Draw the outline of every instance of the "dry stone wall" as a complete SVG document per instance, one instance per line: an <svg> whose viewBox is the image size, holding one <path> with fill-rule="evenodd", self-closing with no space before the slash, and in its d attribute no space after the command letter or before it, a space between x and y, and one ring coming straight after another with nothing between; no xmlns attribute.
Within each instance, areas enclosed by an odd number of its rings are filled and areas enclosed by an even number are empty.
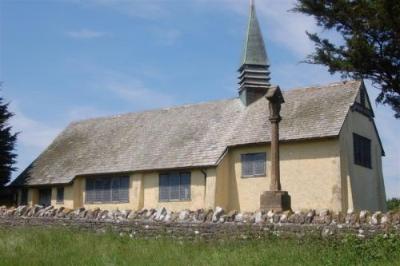
<svg viewBox="0 0 400 266"><path fill-rule="evenodd" d="M205 210L201 209L196 211L184 210L177 212L172 212L164 208L156 209L144 209L139 211L121 210L112 211L97 209L89 210L81 208L75 210L64 208L44 207L36 205L32 207L22 206L12 208L0 207L0 227L31 226L51 227L58 226L102 232L109 230L132 237L152 237L167 236L179 238L258 238L273 235L285 237L301 237L305 236L326 237L338 237L348 234L352 234L364 238L379 234L385 234L392 233L400 235L400 212L393 212L383 213L379 212L371 213L367 211L343 213L333 213L328 210L317 212L313 210L302 212L287 212L275 213L271 211L267 212L241 213L234 211L227 212L218 207L214 210Z"/></svg>

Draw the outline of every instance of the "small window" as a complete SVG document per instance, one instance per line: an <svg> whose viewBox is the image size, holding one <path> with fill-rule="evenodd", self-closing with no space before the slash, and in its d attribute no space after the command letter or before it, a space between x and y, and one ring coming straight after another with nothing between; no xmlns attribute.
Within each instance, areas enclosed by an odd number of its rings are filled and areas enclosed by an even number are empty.
<svg viewBox="0 0 400 266"><path fill-rule="evenodd" d="M371 140L357 134L353 133L354 154L354 163L361 166L369 168L372 168L371 161Z"/></svg>
<svg viewBox="0 0 400 266"><path fill-rule="evenodd" d="M64 187L59 187L57 188L56 203L59 204L63 204L64 202Z"/></svg>
<svg viewBox="0 0 400 266"><path fill-rule="evenodd" d="M50 188L43 188L39 189L39 195L38 204L43 206L46 207L51 205L52 193L52 189Z"/></svg>
<svg viewBox="0 0 400 266"><path fill-rule="evenodd" d="M265 176L266 174L266 153L250 153L248 154L242 154L241 156L242 168L242 177L246 177Z"/></svg>
<svg viewBox="0 0 400 266"><path fill-rule="evenodd" d="M159 201L179 201L190 200L191 184L191 178L190 173L184 172L181 173L176 172L170 173L160 174L159 179Z"/></svg>
<svg viewBox="0 0 400 266"><path fill-rule="evenodd" d="M86 186L85 199L86 203L129 203L129 177L124 176L122 177L109 177L87 178L86 181Z"/></svg>
<svg viewBox="0 0 400 266"><path fill-rule="evenodd" d="M28 203L28 189L23 189L22 188L21 193L20 205L27 205Z"/></svg>

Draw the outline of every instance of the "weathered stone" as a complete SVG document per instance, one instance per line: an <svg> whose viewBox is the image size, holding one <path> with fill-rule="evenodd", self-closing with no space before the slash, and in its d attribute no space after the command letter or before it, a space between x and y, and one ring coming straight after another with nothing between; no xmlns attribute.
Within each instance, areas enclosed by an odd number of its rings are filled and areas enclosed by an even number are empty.
<svg viewBox="0 0 400 266"><path fill-rule="evenodd" d="M293 213L289 210L290 211L285 211L281 214L280 219L280 221L278 222L283 223L287 223L289 218L292 214Z"/></svg>
<svg viewBox="0 0 400 266"><path fill-rule="evenodd" d="M397 225L400 224L400 211L398 211L392 215L392 223Z"/></svg>
<svg viewBox="0 0 400 266"><path fill-rule="evenodd" d="M25 205L21 205L23 206L19 206L16 211L19 216L24 216L28 210L28 207Z"/></svg>
<svg viewBox="0 0 400 266"><path fill-rule="evenodd" d="M108 215L109 211L107 210L103 210L103 211L99 213L100 219L103 220L108 218Z"/></svg>
<svg viewBox="0 0 400 266"><path fill-rule="evenodd" d="M254 213L249 212L245 212L244 214L243 212L243 222L246 223L254 223L255 221L255 217Z"/></svg>
<svg viewBox="0 0 400 266"><path fill-rule="evenodd" d="M236 210L232 210L228 212L226 216L226 218L227 222L231 222L235 221L235 217L238 213L238 211Z"/></svg>
<svg viewBox="0 0 400 266"><path fill-rule="evenodd" d="M320 209L319 216L322 217L326 216L330 214L330 211L327 209L322 209L321 211Z"/></svg>
<svg viewBox="0 0 400 266"><path fill-rule="evenodd" d="M84 218L85 216L85 219L91 220L95 218L95 216L93 210L89 210L91 209L84 211L86 212Z"/></svg>
<svg viewBox="0 0 400 266"><path fill-rule="evenodd" d="M162 207L158 209L157 210L154 215L155 215L154 218L157 221L162 221L167 213L167 212L166 208Z"/></svg>
<svg viewBox="0 0 400 266"><path fill-rule="evenodd" d="M140 216L147 215L145 214L149 211L145 208L141 209L143 210L138 211L138 215Z"/></svg>
<svg viewBox="0 0 400 266"><path fill-rule="evenodd" d="M257 213L256 211L255 218L255 223L264 223L265 221L263 216L263 212L262 211L258 211Z"/></svg>
<svg viewBox="0 0 400 266"><path fill-rule="evenodd" d="M78 217L81 218L86 218L88 213L88 210L83 210L83 211L79 213Z"/></svg>
<svg viewBox="0 0 400 266"><path fill-rule="evenodd" d="M305 219L305 223L311 224L312 223L316 213L315 210L311 210L307 212Z"/></svg>
<svg viewBox="0 0 400 266"><path fill-rule="evenodd" d="M305 222L305 217L306 215L300 211L297 211L296 213L292 215L288 218L288 222L291 223L300 224L304 224Z"/></svg>
<svg viewBox="0 0 400 266"><path fill-rule="evenodd" d="M184 210L180 212L179 215L179 221L185 221L189 219L189 214L190 214L189 210Z"/></svg>
<svg viewBox="0 0 400 266"><path fill-rule="evenodd" d="M390 213L386 213L382 215L381 220L381 224L385 224L384 225L392 223L391 222L391 215Z"/></svg>
<svg viewBox="0 0 400 266"><path fill-rule="evenodd" d="M134 211L130 212L130 213L127 218L128 220L132 220L136 219L139 215L139 212L135 211Z"/></svg>
<svg viewBox="0 0 400 266"><path fill-rule="evenodd" d="M379 210L378 212L376 212L372 215L370 223L373 225L377 225L381 223L380 222L382 214Z"/></svg>
<svg viewBox="0 0 400 266"><path fill-rule="evenodd" d="M172 212L168 210L166 210L166 213L163 219L164 219L164 222L168 223L172 221Z"/></svg>
<svg viewBox="0 0 400 266"><path fill-rule="evenodd" d="M121 216L119 217L123 219L127 219L128 216L131 212L131 210L122 210L120 213Z"/></svg>
<svg viewBox="0 0 400 266"><path fill-rule="evenodd" d="M62 210L63 213L67 215L73 212L73 209L65 208Z"/></svg>
<svg viewBox="0 0 400 266"><path fill-rule="evenodd" d="M6 216L12 216L16 213L16 209L15 208L11 208L6 211Z"/></svg>
<svg viewBox="0 0 400 266"><path fill-rule="evenodd" d="M212 218L212 222L218 222L220 217L224 214L224 212L223 208L222 208L218 206L217 206L215 210Z"/></svg>
<svg viewBox="0 0 400 266"><path fill-rule="evenodd" d="M51 217L55 217L57 212L57 209L55 208L53 209L48 212L48 216Z"/></svg>
<svg viewBox="0 0 400 266"><path fill-rule="evenodd" d="M355 212L348 212L346 216L345 221L348 225L349 224L353 225L359 223L359 217L360 215Z"/></svg>
<svg viewBox="0 0 400 266"><path fill-rule="evenodd" d="M203 209L197 209L193 214L192 221L195 222L204 222L205 218L205 210Z"/></svg>
<svg viewBox="0 0 400 266"><path fill-rule="evenodd" d="M62 212L64 211L62 210L66 209L64 207L60 207L59 209L58 207L56 214L58 214Z"/></svg>
<svg viewBox="0 0 400 266"><path fill-rule="evenodd" d="M360 223L364 223L367 222L369 216L369 212L367 210L364 210L360 211L359 217L359 221Z"/></svg>
<svg viewBox="0 0 400 266"><path fill-rule="evenodd" d="M325 220L326 220L325 224L333 224L331 225L338 224L345 224L346 222L346 217L347 215L341 212L337 212L339 213L332 213L328 216L327 216ZM329 217L331 220L331 222L329 222Z"/></svg>
<svg viewBox="0 0 400 266"><path fill-rule="evenodd" d="M171 214L171 221L169 222L174 222L179 220L179 218L180 212L171 212L170 216Z"/></svg>
<svg viewBox="0 0 400 266"><path fill-rule="evenodd" d="M244 221L243 213L239 213L235 215L235 219L234 220L235 222L239 222L240 223Z"/></svg>
<svg viewBox="0 0 400 266"><path fill-rule="evenodd" d="M147 212L144 216L144 218L149 219L156 211L156 209L152 208L147 211Z"/></svg>
<svg viewBox="0 0 400 266"><path fill-rule="evenodd" d="M45 206L44 211L48 211L53 209L55 207L51 205L46 207Z"/></svg>
<svg viewBox="0 0 400 266"><path fill-rule="evenodd" d="M291 198L289 195L287 191L264 191L260 196L260 209L264 211L272 210L277 211L285 211L290 209L291 203Z"/></svg>
<svg viewBox="0 0 400 266"><path fill-rule="evenodd" d="M279 213L275 213L272 218L272 222L276 224L276 223L280 223L281 218L281 214Z"/></svg>
<svg viewBox="0 0 400 266"><path fill-rule="evenodd" d="M205 222L212 222L213 214L214 216L214 211L211 209L209 209L206 214Z"/></svg>

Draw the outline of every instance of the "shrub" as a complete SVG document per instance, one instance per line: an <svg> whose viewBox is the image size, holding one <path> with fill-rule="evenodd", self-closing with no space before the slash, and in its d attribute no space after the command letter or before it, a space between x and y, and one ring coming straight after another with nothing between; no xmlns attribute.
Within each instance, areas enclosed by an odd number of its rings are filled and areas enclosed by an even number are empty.
<svg viewBox="0 0 400 266"><path fill-rule="evenodd" d="M387 201L387 207L389 211L393 211L400 210L400 198L392 198L388 200Z"/></svg>

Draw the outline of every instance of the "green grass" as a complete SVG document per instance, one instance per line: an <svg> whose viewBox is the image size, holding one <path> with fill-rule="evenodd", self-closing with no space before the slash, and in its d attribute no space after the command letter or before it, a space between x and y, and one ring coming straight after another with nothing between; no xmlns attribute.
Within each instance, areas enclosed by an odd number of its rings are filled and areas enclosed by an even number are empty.
<svg viewBox="0 0 400 266"><path fill-rule="evenodd" d="M261 240L222 240L207 242L198 240L190 241L181 241L164 238L156 240L132 239L128 236L121 237L117 234L109 233L99 234L88 232L71 231L66 229L0 228L0 265L400 265L400 238L393 236L385 238L381 236L368 240L359 240L353 237L347 237L343 240L293 239L278 239L273 237Z"/></svg>

